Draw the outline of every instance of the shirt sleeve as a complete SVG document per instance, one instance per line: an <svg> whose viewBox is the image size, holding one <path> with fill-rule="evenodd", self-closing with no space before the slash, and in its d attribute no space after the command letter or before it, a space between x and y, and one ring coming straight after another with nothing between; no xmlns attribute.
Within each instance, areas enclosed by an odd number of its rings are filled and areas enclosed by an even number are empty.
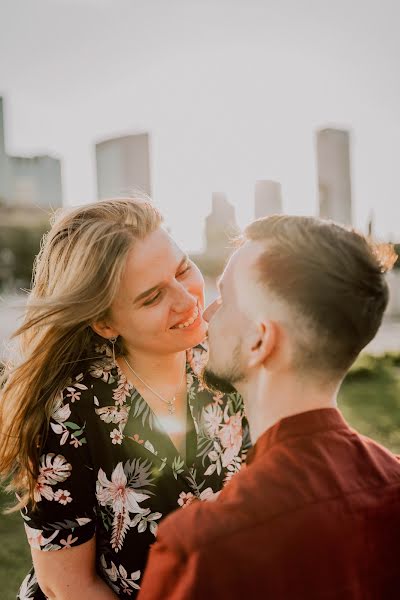
<svg viewBox="0 0 400 600"><path fill-rule="evenodd" d="M31 503L21 511L29 544L33 548L46 551L57 550L83 544L94 536L95 528L95 487L92 467L85 434L85 426L78 412L78 403L84 401L80 398L82 390L72 385L65 390L56 403L49 425L48 435L40 458L39 473L34 494L36 504Z"/></svg>
<svg viewBox="0 0 400 600"><path fill-rule="evenodd" d="M199 597L197 593L198 588L196 580L196 571L195 566L190 560L183 557L176 551L163 542L156 542L151 548L147 565L141 585L141 590L137 600L194 600Z"/></svg>

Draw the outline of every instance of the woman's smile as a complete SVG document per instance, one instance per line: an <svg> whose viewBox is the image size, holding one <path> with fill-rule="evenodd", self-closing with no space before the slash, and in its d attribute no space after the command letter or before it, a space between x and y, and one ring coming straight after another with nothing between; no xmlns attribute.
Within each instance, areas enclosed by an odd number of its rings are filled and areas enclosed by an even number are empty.
<svg viewBox="0 0 400 600"><path fill-rule="evenodd" d="M202 316L203 312L199 305L197 304L191 315L183 321L181 321L177 324L170 328L173 330L186 331L192 331L198 328L204 321Z"/></svg>

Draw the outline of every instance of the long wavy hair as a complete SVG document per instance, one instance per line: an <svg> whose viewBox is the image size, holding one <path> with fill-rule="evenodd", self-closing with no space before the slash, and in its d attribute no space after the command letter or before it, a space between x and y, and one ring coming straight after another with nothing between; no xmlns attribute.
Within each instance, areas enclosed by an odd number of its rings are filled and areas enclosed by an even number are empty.
<svg viewBox="0 0 400 600"><path fill-rule="evenodd" d="M128 253L135 241L144 238L160 226L162 219L160 212L148 199L118 198L94 203L54 214L50 231L44 236L40 251L35 261L31 289L22 326L14 333L19 349L19 359L11 364L6 364L0 382L0 477L7 485L7 490L17 492L20 502L10 510L24 507L29 502L34 503L34 490L38 476L41 451L46 439L50 417L55 400L72 376L79 363L93 356L96 337L90 324L106 317L118 290Z"/></svg>

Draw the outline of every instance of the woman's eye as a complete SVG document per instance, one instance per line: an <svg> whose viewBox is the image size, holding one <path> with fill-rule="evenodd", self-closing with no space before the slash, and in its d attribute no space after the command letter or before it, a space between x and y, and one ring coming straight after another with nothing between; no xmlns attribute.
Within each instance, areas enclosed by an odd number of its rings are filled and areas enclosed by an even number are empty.
<svg viewBox="0 0 400 600"><path fill-rule="evenodd" d="M184 270L179 273L178 272L178 276L181 276L188 272L191 268L191 266L189 263L184 269Z"/></svg>
<svg viewBox="0 0 400 600"><path fill-rule="evenodd" d="M156 295L144 303L143 305L146 306L153 304L161 295L161 291L159 291Z"/></svg>

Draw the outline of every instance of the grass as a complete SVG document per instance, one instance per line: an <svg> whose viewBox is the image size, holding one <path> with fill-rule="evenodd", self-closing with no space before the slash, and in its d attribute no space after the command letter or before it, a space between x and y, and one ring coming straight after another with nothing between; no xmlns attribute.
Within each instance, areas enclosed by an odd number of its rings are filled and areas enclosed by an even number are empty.
<svg viewBox="0 0 400 600"><path fill-rule="evenodd" d="M381 357L362 355L352 368L342 387L339 398L339 404L348 422L360 432L374 439L387 447L392 451L400 454L400 354L387 354ZM19 586L31 566L30 554L25 537L21 518L18 513L7 516L0 514L0 580L1 600L12 600L15 596ZM11 501L0 492L0 511Z"/></svg>
<svg viewBox="0 0 400 600"><path fill-rule="evenodd" d="M339 397L339 405L349 423L359 431L377 441L396 453L400 454L400 355L388 354L381 357L361 356L350 372L342 387Z"/></svg>
<svg viewBox="0 0 400 600"><path fill-rule="evenodd" d="M10 600L15 599L17 591L22 581L31 567L31 558L21 518L18 512L11 515L6 515L2 514L5 507L10 505L12 498L6 496L0 492L0 581L0 596L2 600Z"/></svg>

